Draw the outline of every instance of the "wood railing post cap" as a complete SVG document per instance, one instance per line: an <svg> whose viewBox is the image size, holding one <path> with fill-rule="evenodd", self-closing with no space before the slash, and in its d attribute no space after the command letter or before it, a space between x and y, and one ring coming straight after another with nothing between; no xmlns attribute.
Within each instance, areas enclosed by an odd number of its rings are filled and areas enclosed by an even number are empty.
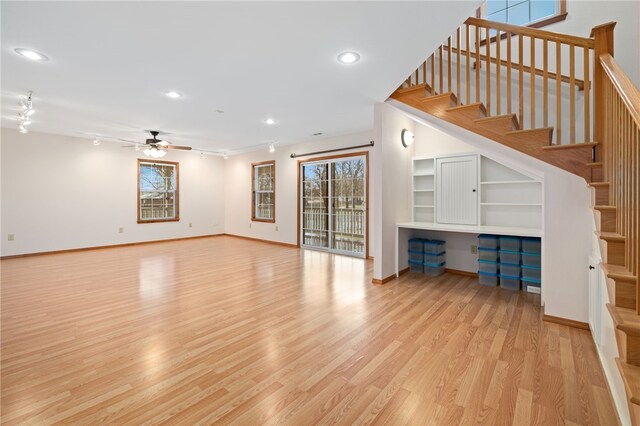
<svg viewBox="0 0 640 426"><path fill-rule="evenodd" d="M592 38L594 37L596 32L610 31L613 30L617 23L618 22L612 21L610 22L598 25L592 28L591 32L589 37Z"/></svg>

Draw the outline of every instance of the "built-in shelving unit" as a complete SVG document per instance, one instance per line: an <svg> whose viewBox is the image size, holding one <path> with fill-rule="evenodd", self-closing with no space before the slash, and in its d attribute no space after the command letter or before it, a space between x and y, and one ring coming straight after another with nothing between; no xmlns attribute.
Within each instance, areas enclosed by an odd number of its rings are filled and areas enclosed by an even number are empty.
<svg viewBox="0 0 640 426"><path fill-rule="evenodd" d="M478 191L478 227L486 226L538 230L542 230L543 204L543 181L531 177L486 157L479 156ZM412 223L437 224L436 211L436 158L414 158L412 162Z"/></svg>
<svg viewBox="0 0 640 426"><path fill-rule="evenodd" d="M481 157L480 178L480 224L490 226L505 226L538 229L542 228L542 182L529 177L486 157Z"/></svg>
<svg viewBox="0 0 640 426"><path fill-rule="evenodd" d="M412 213L413 221L428 223L433 223L435 218L434 206L435 204L435 160L432 158L415 158L412 163Z"/></svg>

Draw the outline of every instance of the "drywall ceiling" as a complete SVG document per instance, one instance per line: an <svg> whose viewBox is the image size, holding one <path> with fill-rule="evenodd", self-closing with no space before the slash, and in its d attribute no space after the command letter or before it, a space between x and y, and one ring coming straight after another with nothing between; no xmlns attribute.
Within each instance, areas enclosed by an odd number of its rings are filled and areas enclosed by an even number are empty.
<svg viewBox="0 0 640 426"><path fill-rule="evenodd" d="M34 131L90 138L91 134L142 140L144 129L160 129L172 134L167 139L208 151L246 150L276 141L283 145L311 139L313 133L322 132L324 137L370 129L373 124L373 103L384 101L420 62L475 10L479 1L372 2L1 2L2 72L2 127L16 128L17 98L33 89L35 112L30 130ZM51 59L46 62L31 62L13 52L18 46L42 52ZM343 65L336 61L338 53L351 50L359 52L362 58L357 64ZM162 93L173 89L185 95L180 99L170 99ZM278 123L268 127L262 120L274 117Z"/></svg>

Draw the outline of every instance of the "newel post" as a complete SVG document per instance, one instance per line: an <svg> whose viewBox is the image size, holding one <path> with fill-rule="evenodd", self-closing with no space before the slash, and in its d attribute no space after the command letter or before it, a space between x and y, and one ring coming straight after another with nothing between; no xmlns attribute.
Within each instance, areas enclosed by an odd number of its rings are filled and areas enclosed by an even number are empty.
<svg viewBox="0 0 640 426"><path fill-rule="evenodd" d="M593 81L594 89L593 93L594 105L594 141L599 142L596 158L597 162L601 160L601 154L603 153L602 144L605 143L604 138L604 112L605 114L604 83L605 75L599 59L601 55L606 54L614 55L614 28L617 22L609 22L609 23L598 25L591 30L590 37L594 39L594 54Z"/></svg>

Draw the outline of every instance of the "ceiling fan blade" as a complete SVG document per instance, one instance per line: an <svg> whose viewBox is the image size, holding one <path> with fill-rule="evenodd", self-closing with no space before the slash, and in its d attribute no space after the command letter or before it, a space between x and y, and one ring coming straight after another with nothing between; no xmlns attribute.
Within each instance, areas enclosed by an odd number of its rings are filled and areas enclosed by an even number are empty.
<svg viewBox="0 0 640 426"><path fill-rule="evenodd" d="M157 143L156 144L156 145L161 146L167 146L171 143L165 140L163 140Z"/></svg>
<svg viewBox="0 0 640 426"><path fill-rule="evenodd" d="M187 146L171 145L166 145L168 146L163 146L163 148L168 149L189 150L192 150L192 147Z"/></svg>

